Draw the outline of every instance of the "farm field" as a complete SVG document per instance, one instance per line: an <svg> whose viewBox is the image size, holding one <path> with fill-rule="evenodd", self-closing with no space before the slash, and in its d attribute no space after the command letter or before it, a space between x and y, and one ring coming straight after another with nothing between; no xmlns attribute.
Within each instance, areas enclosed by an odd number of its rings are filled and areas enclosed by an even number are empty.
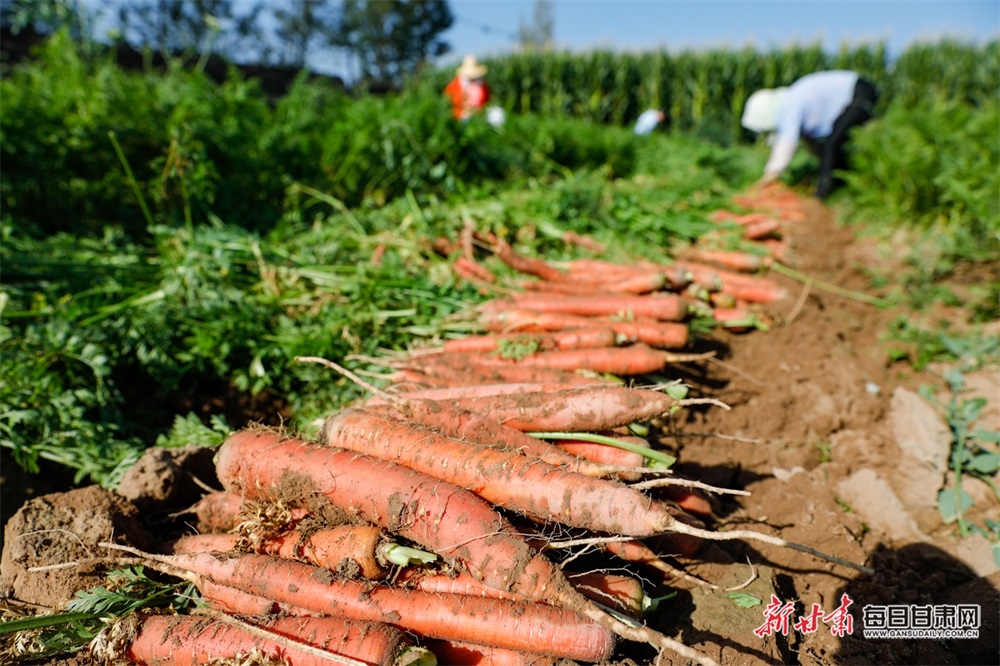
<svg viewBox="0 0 1000 666"><path fill-rule="evenodd" d="M74 236L63 229L25 230L4 219L4 364L22 371L3 390L2 656L23 663L98 664L82 646L103 616L136 606L190 612L199 593L147 556L144 571L108 580L107 571L138 563L100 545L109 541L150 553L166 553L173 538L212 530L192 509L203 496L224 487L263 502L240 515L241 551L270 538L248 530L326 527L339 520L375 522L402 544L438 554L448 571L486 571L470 552L491 559L529 542L531 574L503 581L532 599L571 606L579 600L557 583L539 593L529 581L553 570L626 573L640 581L646 600L663 597L604 652L561 647L526 663L717 664L993 664L1000 639L1000 450L1000 386L996 188L995 152L964 153L961 140L938 148L949 159L946 179L925 177L939 167L923 162L905 173L934 196L908 198L896 160L944 124L970 138L989 134L995 104L978 113L944 103L910 116L890 107L893 120L859 138L858 169L828 207L810 197L810 159L800 155L786 184L769 190L788 207L774 210L747 197L767 151L763 145L728 145L711 136L659 134L643 142L625 128L512 116L504 133L475 122L458 128L436 119L441 101L423 91L392 100L326 98L322 88L299 87L287 107L269 108L236 81L174 118L168 149L117 117L109 143L102 123L78 117L77 140L104 147L90 157L108 170L102 184L74 184L88 230L100 229L102 211L126 228ZM651 461L710 488L696 493L651 487L618 508L663 507L674 535L642 537L674 572L614 557L588 543L553 550L552 543L634 534L619 524L592 523L591 504L523 505L448 467L474 494L440 481L437 492L476 506L447 524L456 530L489 503L497 508L495 549L473 547L453 533L385 517L368 495L341 498L310 474L327 468L307 462L280 475L284 459L223 454L269 427L314 443L352 420L320 420L378 405L368 391L304 356L336 361L393 396L419 384L446 385L460 360L434 366L432 349L484 332L482 313L510 302L579 261L606 261L560 287L571 293L598 273L657 265L656 305L682 294L684 342L665 345L667 363L641 370L539 375L547 382L616 379L677 400L677 406L592 430L645 438ZM940 641L863 637L864 606L979 606L978 637ZM678 279L674 270L700 249L737 250L762 263L737 277ZM519 339L477 364L491 384L543 352ZM311 135L324 150L320 169L289 126L312 127L333 99L339 130ZM234 132L212 145L214 110L237 106L259 145ZM745 530L803 545L799 550L749 538L693 541L676 517L716 534ZM409 640L446 655L440 641L401 608L383 615L405 628ZM721 211L781 219L756 240ZM446 467L429 445L418 440L409 464ZM26 176L10 185L46 201L45 182ZM175 72L159 92L203 90ZM81 614L46 626L43 619L89 588L67 608ZM331 567L320 577L357 582L357 568ZM389 483L389 471L357 484L363 494ZM30 646L59 647L71 648L56 657L31 657ZM365 583L357 597L374 598L389 584ZM225 176L229 155L256 162ZM380 438L366 430L357 447L374 450ZM576 394L597 393L605 384L574 384ZM615 312L602 325L626 323L634 313ZM133 96L142 82L124 78L118 87ZM379 139L350 145L343 130ZM732 295L741 283L775 288ZM631 631L642 624L653 630L649 642ZM68 196L51 209L64 212L78 201ZM280 180L268 169L279 161L289 169ZM594 364L605 357L594 349L579 362ZM264 461L251 472L233 460ZM727 310L748 316L725 325ZM577 414L569 430L594 414Z"/></svg>

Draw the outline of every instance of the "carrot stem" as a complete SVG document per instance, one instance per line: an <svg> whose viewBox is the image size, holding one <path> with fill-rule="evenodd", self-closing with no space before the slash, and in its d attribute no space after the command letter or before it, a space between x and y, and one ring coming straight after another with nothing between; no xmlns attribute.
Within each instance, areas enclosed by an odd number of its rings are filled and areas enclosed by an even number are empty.
<svg viewBox="0 0 1000 666"><path fill-rule="evenodd" d="M808 276L784 265L779 263L771 265L771 269L788 277L807 285L838 295L862 302L874 305L878 307L887 307L890 305L888 301L862 293L845 289L829 283Z"/></svg>
<svg viewBox="0 0 1000 666"><path fill-rule="evenodd" d="M408 547L395 543L387 543L378 554L388 562L400 566L406 566L431 564L437 560L437 555L426 551Z"/></svg>
<svg viewBox="0 0 1000 666"><path fill-rule="evenodd" d="M635 453L639 453L654 463L649 467L658 468L668 468L676 462L676 458L667 454L623 440L592 433L550 432L531 432L527 434L540 439L571 440L584 441L612 446Z"/></svg>

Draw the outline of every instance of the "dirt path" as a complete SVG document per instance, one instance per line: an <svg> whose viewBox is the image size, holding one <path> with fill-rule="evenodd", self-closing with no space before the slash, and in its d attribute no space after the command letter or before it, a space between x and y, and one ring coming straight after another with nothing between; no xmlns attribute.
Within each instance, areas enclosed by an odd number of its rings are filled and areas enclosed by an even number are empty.
<svg viewBox="0 0 1000 666"><path fill-rule="evenodd" d="M985 539L956 540L941 522L933 501L941 480L941 451L948 455L939 417L912 393L922 383L938 380L891 363L881 337L894 313L778 276L792 296L770 308L770 331L728 335L704 344L722 351L719 361L685 369L684 376L699 392L720 399L733 407L681 413L662 443L679 455L679 471L712 485L751 491L750 497L726 497L719 502L717 530L750 529L771 533L876 569L873 577L800 553L763 544L730 542L707 548L695 562L684 563L692 573L723 586L745 585L738 592L760 599L763 604L741 609L731 597L688 584L677 584L678 596L664 602L654 621L660 628L728 665L771 663L826 664L944 664L997 663L1000 576ZM152 462L130 490L140 509L94 488L48 496L21 521L7 525L3 575L5 592L33 593L37 603L59 603L73 588L94 582L93 571L57 570L28 581L22 566L87 558L87 546L111 535L143 546L143 530L155 532L168 513L189 505L199 490L183 480L191 467L166 459ZM877 261L874 245L856 240L850 230L836 226L828 209L810 203L809 220L789 229L794 250L793 267L809 276L852 290L865 290L864 264ZM979 640L874 640L860 636L865 605L915 605L979 604L981 612ZM835 618L817 618L816 631L755 634L773 594L781 604L793 603L789 624L816 610L830 615L850 599L853 634L834 636ZM623 651L621 664L649 663L653 655L639 649ZM995 502L983 501L989 512L975 517L1000 518ZM988 386L1000 386L995 372L980 379ZM58 532L37 531L72 529L73 540ZM933 449L927 461L917 454ZM204 469L207 461L190 458Z"/></svg>
<svg viewBox="0 0 1000 666"><path fill-rule="evenodd" d="M774 661L805 664L887 663L902 664L996 663L1000 641L996 620L1000 612L1000 576L985 539L956 540L942 523L934 503L942 470L914 469L913 455L902 453L899 439L931 437L942 424L931 408L912 394L921 383L940 384L940 379L888 362L888 347L880 341L895 313L777 276L793 295L769 309L775 323L768 332L725 337L730 355L710 367L704 380L714 395L733 407L732 411L707 410L681 429L689 434L675 439L682 470L706 482L752 491L752 495L722 502L719 529L761 529L877 569L873 577L819 562L807 555L763 545L723 548L736 562L745 559L770 568L779 600L796 602L791 622L809 613L815 603L827 614L839 607L845 592L853 602L854 633L840 640L826 623L810 634L792 630L762 639L749 631L720 631L724 639L708 636L700 647L729 665ZM813 203L808 221L791 227L795 269L809 276L850 290L865 291L864 265L877 260L874 244L856 239L850 229L836 226L828 209ZM980 640L873 640L860 637L864 605L980 603L983 617ZM732 566L697 567L706 579L731 573ZM748 611L759 625L765 624L762 605ZM946 455L947 439L931 438L938 451ZM689 436L694 431L724 434L727 438ZM996 519L996 501L987 499L977 504L991 507L990 515ZM996 369L981 379L996 387ZM705 631L712 634L712 619L707 617Z"/></svg>

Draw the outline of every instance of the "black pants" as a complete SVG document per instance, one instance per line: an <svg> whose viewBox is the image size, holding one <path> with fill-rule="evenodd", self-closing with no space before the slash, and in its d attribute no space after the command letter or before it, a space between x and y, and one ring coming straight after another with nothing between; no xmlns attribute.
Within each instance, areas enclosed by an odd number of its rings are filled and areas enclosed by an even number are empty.
<svg viewBox="0 0 1000 666"><path fill-rule="evenodd" d="M843 184L841 179L834 177L834 171L846 169L848 165L845 145L849 137L849 130L863 124L872 118L878 94L873 84L864 78L859 78L855 88L852 101L835 121L830 136L810 146L820 159L819 178L816 190L816 196L821 199L827 198L833 190Z"/></svg>

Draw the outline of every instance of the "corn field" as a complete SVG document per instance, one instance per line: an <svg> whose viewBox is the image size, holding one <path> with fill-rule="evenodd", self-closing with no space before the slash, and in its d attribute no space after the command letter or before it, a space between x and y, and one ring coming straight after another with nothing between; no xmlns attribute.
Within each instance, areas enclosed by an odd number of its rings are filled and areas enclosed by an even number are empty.
<svg viewBox="0 0 1000 666"><path fill-rule="evenodd" d="M600 50L585 52L517 53L486 59L494 101L512 113L538 113L553 117L574 117L602 124L629 125L646 108L660 108L666 112L666 126L671 130L698 133L724 144L753 138L738 123L747 97L759 88L788 85L803 75L825 69L853 69L874 82L881 92L880 108L895 100L907 105L944 98L975 105L997 96L1000 89L1000 40L980 45L950 40L913 44L892 60L884 43L845 45L832 54L817 44L796 45L762 52L754 49L628 53ZM440 72L442 79L452 73Z"/></svg>

